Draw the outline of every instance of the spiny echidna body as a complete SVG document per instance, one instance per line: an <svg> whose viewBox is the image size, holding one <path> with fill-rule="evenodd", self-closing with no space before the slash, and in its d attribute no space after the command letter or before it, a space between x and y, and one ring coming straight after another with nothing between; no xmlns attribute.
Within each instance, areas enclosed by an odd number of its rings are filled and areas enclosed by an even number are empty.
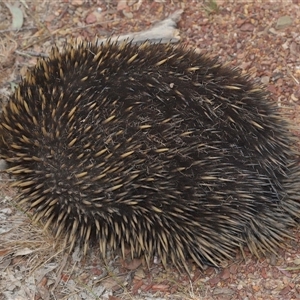
<svg viewBox="0 0 300 300"><path fill-rule="evenodd" d="M273 250L280 245L300 215L298 157L293 147L293 136L265 93L237 71L220 65L217 61L180 47L145 43L138 46L127 42L120 45L108 42L104 44L84 43L69 47L61 54L55 47L48 58L40 60L35 68L28 73L2 112L0 132L2 157L10 163L9 173L19 178L15 185L20 188L22 203L29 203L34 210L35 218L46 220L46 226L51 225L57 237L63 235L72 250L77 240L87 250L90 241L98 241L103 256L108 245L113 249L129 246L133 255L144 255L148 258L157 253L165 263L168 257L177 266L186 266L186 257L190 257L200 266L207 262L217 266L234 255L236 249L245 245L256 255Z"/></svg>

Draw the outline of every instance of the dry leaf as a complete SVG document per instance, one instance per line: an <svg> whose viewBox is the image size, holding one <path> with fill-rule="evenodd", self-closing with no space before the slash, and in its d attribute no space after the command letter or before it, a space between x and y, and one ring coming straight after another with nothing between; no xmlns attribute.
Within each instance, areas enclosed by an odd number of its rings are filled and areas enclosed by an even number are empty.
<svg viewBox="0 0 300 300"><path fill-rule="evenodd" d="M5 3L8 9L9 9L12 16L12 23L11 28L14 29L18 29L22 28L24 19L22 10L18 7L11 5L7 3Z"/></svg>

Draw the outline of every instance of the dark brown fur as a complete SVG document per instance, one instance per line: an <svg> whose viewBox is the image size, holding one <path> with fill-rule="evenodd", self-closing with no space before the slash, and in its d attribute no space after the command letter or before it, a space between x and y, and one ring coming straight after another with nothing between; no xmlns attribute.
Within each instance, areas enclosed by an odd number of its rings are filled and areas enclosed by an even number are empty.
<svg viewBox="0 0 300 300"><path fill-rule="evenodd" d="M127 43L120 45L107 43L100 46L86 43L69 47L62 54L54 47L49 59L41 60L26 76L2 113L0 131L2 157L10 163L9 173L15 175L21 195L20 201L34 208L35 219L44 219L53 229L57 236L63 235L71 250L77 241L87 250L90 241L97 241L104 256L108 245L114 249L129 245L133 256L144 254L148 259L157 253L165 264L168 257L177 267L186 266L186 256L191 257L199 266L208 263L218 266L226 259L231 259L236 248L247 245L254 254L273 250L280 245L300 214L299 187L299 172L292 134L265 93L237 71L220 65L217 61L179 47L145 44L138 46Z"/></svg>

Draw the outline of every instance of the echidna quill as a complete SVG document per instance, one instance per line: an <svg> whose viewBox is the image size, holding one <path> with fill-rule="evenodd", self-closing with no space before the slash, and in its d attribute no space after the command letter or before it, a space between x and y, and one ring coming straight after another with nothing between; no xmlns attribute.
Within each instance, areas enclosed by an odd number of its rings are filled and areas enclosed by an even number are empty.
<svg viewBox="0 0 300 300"><path fill-rule="evenodd" d="M237 70L220 65L217 61L178 46L145 43L139 46L128 43L119 44L108 42L103 44L89 43L70 45L61 53L54 47L49 58L39 60L35 68L29 71L2 112L0 129L1 143L1 156L11 165L6 171L17 178L15 184L20 190L20 201L34 210L34 220L44 220L46 227L51 226L56 236L63 236L70 249L78 242L86 252L91 241L98 242L101 253L105 255L107 247L124 250L125 246L130 247L132 256L144 255L148 259L157 253L165 264L168 260L179 267L186 266L186 259L191 258L201 267L207 263L218 266L234 256L237 249L246 245L255 256L276 250L290 233L290 227L296 225L300 212L298 155L294 146L294 138L286 121L280 116L267 93L252 83Z"/></svg>

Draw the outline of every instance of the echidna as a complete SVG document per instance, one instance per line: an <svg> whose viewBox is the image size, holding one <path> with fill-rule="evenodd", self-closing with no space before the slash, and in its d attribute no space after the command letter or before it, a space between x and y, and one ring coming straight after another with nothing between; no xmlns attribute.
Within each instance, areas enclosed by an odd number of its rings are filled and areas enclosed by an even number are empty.
<svg viewBox="0 0 300 300"><path fill-rule="evenodd" d="M100 45L86 42L69 46L62 53L55 47L47 59L41 59L33 70L29 71L2 112L0 129L2 158L9 162L10 168L6 171L19 179L15 184L20 190L20 202L30 204L36 220L45 220L47 227L51 224L56 236L64 236L71 250L78 241L86 252L91 241L98 241L101 253L105 256L107 245L113 249L130 247L132 256L144 255L148 259L157 253L165 264L168 258L177 266L186 266L186 259L190 256L201 268L206 262L218 267L225 260L232 258L237 248L247 245L253 254L258 255L275 250L289 234L289 227L295 225L300 215L298 156L294 146L294 137L267 94L237 70L223 66L215 60L178 46L145 43L139 46L128 43L119 44L108 42Z"/></svg>

